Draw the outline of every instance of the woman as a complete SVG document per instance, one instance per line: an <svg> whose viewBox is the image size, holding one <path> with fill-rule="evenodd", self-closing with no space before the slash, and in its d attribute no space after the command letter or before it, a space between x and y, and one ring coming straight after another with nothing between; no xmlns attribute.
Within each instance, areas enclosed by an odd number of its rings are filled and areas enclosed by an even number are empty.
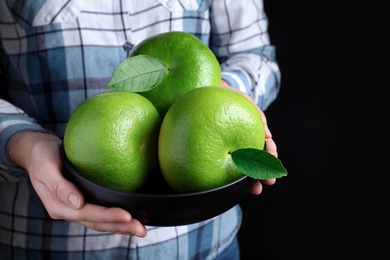
<svg viewBox="0 0 390 260"><path fill-rule="evenodd" d="M104 90L116 66L126 58L133 47L147 37L167 31L184 31L194 34L209 46L221 63L222 74L221 85L237 89L257 104L266 124L263 112L275 99L279 91L280 73L275 57L275 48L270 43L267 27L268 23L262 1L242 0L206 0L176 1L163 0L127 1L122 0L104 1L31 1L9 0L0 2L0 75L1 79L0 122L0 213L0 259L65 257L90 258L169 259L222 259L226 255L231 259L239 259L239 249L236 236L240 227L242 214L241 209L237 206L215 218L194 224L174 227L156 227L144 226L127 212L118 208L107 208L85 202L79 190L62 176L59 148L67 122L73 110L85 99ZM276 146L267 127L266 150L277 156ZM259 182L253 187L252 194L261 194L263 184ZM262 183L270 185L276 183L273 178Z"/></svg>

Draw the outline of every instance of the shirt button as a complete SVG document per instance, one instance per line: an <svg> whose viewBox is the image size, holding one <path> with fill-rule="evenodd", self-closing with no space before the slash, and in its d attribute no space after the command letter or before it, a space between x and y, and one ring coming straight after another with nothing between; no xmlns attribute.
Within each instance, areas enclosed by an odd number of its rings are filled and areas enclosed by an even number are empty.
<svg viewBox="0 0 390 260"><path fill-rule="evenodd" d="M127 52L129 52L134 46L134 45L128 42L127 42L123 45L123 49Z"/></svg>

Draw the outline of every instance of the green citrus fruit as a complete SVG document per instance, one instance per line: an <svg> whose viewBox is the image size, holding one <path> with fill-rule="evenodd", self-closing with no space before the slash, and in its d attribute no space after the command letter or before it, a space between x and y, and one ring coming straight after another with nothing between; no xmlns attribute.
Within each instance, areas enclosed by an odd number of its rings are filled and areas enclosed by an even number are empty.
<svg viewBox="0 0 390 260"><path fill-rule="evenodd" d="M231 153L237 149L246 148L264 149L265 139L265 132L262 119L255 105L242 95L232 90L219 87L203 87L192 90L180 98L173 104L164 117L160 130L158 152L161 172L169 185L179 193L202 191L222 186L246 175L239 171L232 161Z"/></svg>
<svg viewBox="0 0 390 260"><path fill-rule="evenodd" d="M151 90L140 93L151 101L155 105L161 116L163 118L166 112L176 99L191 90L203 86L219 86L221 79L221 70L219 62L212 51L199 39L190 33L175 31L158 34L148 38L136 45L130 54L130 57L142 54L151 56L159 59L168 67L168 71L165 77L161 83Z"/></svg>
<svg viewBox="0 0 390 260"><path fill-rule="evenodd" d="M161 123L161 119L156 109L150 101L137 93L114 91L101 93L87 99L76 108L72 114L66 128L63 142L66 156L74 167L85 177L92 181L104 186L121 191L130 192L138 190L146 181L151 172L158 170L158 162L157 147L159 130Z"/></svg>

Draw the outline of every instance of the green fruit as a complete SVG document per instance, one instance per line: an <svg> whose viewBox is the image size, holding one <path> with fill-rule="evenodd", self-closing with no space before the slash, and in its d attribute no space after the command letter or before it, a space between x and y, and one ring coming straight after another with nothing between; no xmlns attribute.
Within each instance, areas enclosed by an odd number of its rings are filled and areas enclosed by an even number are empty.
<svg viewBox="0 0 390 260"><path fill-rule="evenodd" d="M205 86L219 86L221 81L221 70L219 62L212 51L199 39L193 35L185 32L174 31L172 32L162 33L148 38L136 45L129 57L143 54L151 56L159 59L169 68L164 80L151 90L140 93L151 101L155 106L163 119L166 112L173 103L181 96L193 89Z"/></svg>
<svg viewBox="0 0 390 260"><path fill-rule="evenodd" d="M86 100L78 106L72 114L65 131L63 142L66 156L74 167L85 177L98 184L121 191L130 192L138 190L146 181L151 172L158 170L158 162L157 147L159 130L161 123L161 119L156 109L150 101L137 93L114 91L97 94Z"/></svg>
<svg viewBox="0 0 390 260"><path fill-rule="evenodd" d="M158 147L158 153L161 172L167 182L172 188L181 193L202 191L222 186L244 176L233 163L231 153L237 149L248 148L264 149L265 139L265 131L262 119L255 105L242 95L232 90L219 87L203 87L192 90L177 100L166 113L161 126Z"/></svg>

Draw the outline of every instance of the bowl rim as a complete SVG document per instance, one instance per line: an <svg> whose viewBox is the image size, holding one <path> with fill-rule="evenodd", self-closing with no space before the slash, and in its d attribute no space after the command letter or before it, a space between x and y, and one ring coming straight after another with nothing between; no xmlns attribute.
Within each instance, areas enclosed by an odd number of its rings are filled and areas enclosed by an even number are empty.
<svg viewBox="0 0 390 260"><path fill-rule="evenodd" d="M199 196L205 194L215 192L224 189L237 183L242 181L247 178L252 179L250 176L244 175L236 180L221 186L215 188L202 191L194 192L181 193L163 194L154 194L134 192L127 192L118 190L108 187L102 185L92 181L80 174L77 170L71 163L67 157L65 151L64 146L62 141L60 150L62 163L69 169L81 179L86 182L93 185L98 187L98 188L114 192L125 195L131 195L136 197L151 198L171 198L188 197Z"/></svg>

